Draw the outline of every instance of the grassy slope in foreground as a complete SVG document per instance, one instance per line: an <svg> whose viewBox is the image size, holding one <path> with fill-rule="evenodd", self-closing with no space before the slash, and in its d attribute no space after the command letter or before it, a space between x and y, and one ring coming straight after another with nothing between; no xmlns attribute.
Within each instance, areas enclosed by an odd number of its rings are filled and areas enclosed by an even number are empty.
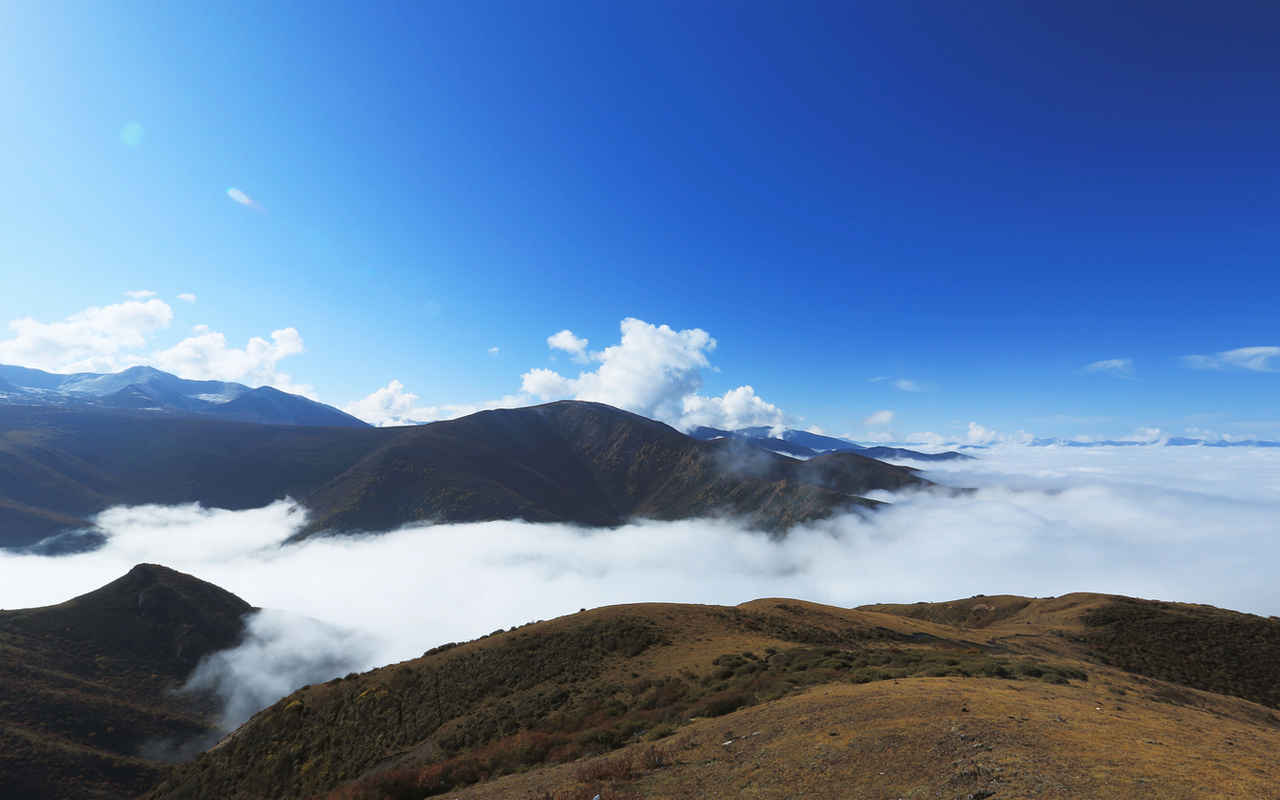
<svg viewBox="0 0 1280 800"><path fill-rule="evenodd" d="M1152 676L1118 670L1110 641L1136 601L1100 595L1070 595L1055 599L979 598L953 603L842 609L788 600L761 600L734 607L651 604L609 607L507 631L358 676L305 688L273 705L193 763L177 767L152 798L251 797L418 798L445 793L452 798L508 797L544 800L651 797L1181 797L1270 796L1279 780L1280 721L1272 707L1154 677L1181 640L1164 640L1166 629L1140 614L1124 650L1155 654ZM1155 604L1156 617L1214 628L1224 686L1244 687L1274 679L1280 622L1178 604Z"/></svg>

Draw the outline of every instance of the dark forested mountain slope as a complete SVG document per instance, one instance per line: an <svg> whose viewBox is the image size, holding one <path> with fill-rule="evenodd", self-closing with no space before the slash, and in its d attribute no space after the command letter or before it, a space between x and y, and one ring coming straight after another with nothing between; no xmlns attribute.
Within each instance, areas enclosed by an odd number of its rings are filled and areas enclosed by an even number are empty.
<svg viewBox="0 0 1280 800"><path fill-rule="evenodd" d="M740 516L765 529L776 530L847 507L874 505L859 496L873 490L930 485L911 470L848 454L831 454L804 463L734 440L698 441L660 423L601 404L567 401L534 407L482 412L461 419L406 429L306 499L314 517L310 530L379 530L411 520L456 521L515 518L537 521L567 521L590 525L617 525L634 516L673 519L724 513Z"/></svg>
<svg viewBox="0 0 1280 800"><path fill-rule="evenodd" d="M125 410L80 410L0 405L0 522L0 545L22 546L89 519L92 514L114 504L199 502L209 506L238 509L257 507L288 495L310 509L310 531L386 530L409 522L517 519L615 526L635 516L671 519L722 513L737 515L764 529L777 530L848 507L875 505L859 498L871 490L930 485L913 471L849 453L824 454L802 463L737 440L698 441L660 423L601 404L567 401L534 407L483 412L456 420L403 428L332 428L257 425Z"/></svg>
<svg viewBox="0 0 1280 800"><path fill-rule="evenodd" d="M0 406L0 523L0 546L25 546L68 527L89 525L91 515L113 505L149 503L169 504L199 502L209 506L236 509L259 507L285 496L302 497L349 466L378 444L380 431L372 428L326 428L260 425L123 410L81 410L24 406Z"/></svg>

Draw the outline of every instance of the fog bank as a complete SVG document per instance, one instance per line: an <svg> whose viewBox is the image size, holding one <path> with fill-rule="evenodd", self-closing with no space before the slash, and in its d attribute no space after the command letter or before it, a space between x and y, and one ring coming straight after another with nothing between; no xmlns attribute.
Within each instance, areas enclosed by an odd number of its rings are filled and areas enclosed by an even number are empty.
<svg viewBox="0 0 1280 800"><path fill-rule="evenodd" d="M1043 596L1076 591L1096 591L1210 604L1262 614L1280 614L1280 583L1273 579L1280 548L1280 449L1158 448L1032 448L1011 446L985 451L981 460L928 464L927 476L949 485L979 487L971 496L881 495L894 504L868 518L850 515L795 529L781 542L741 529L731 521L637 522L614 530L586 530L567 525L508 522L409 527L380 535L322 538L281 545L305 520L289 501L240 513L189 506L114 508L98 518L106 543L95 551L65 556L0 554L0 605L9 609L55 603L105 584L141 561L161 563L222 586L270 612L255 618L245 647L217 656L193 679L224 692L232 722L298 685L418 655L434 645L604 604L653 601L737 604L761 596L786 596L846 606L875 602L946 600L980 593Z"/></svg>

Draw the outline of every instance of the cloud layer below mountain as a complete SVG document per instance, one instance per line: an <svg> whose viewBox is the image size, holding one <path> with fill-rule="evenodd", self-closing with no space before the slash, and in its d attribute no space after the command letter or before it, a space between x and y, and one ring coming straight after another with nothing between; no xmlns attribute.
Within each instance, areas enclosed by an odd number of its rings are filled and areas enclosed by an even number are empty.
<svg viewBox="0 0 1280 800"><path fill-rule="evenodd" d="M734 604L762 596L787 596L847 606L873 602L933 600L1003 592L1037 596L1096 591L1205 603L1265 614L1280 614L1280 590L1272 571L1280 555L1280 450L1197 448L1030 448L996 447L978 461L929 465L929 476L946 484L979 487L969 497L883 496L894 504L869 518L846 516L795 530L781 542L742 530L730 520L642 521L611 531L507 522L408 528L376 536L323 538L281 546L305 516L285 501L257 510L234 512L188 506L116 508L98 518L108 542L99 550L69 557L0 554L0 606L11 608L54 603L105 584L141 561L165 564L218 584L274 612L256 622L251 641L201 677L227 695L230 722L293 686L417 655L436 644L603 604L650 601Z"/></svg>

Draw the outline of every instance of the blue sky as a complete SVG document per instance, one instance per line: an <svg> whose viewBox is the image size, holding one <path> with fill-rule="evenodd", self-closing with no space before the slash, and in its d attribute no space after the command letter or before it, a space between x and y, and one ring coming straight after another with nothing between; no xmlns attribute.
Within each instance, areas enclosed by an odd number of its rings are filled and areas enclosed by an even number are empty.
<svg viewBox="0 0 1280 800"><path fill-rule="evenodd" d="M192 375L281 382L343 407L388 386L404 419L529 398L529 387L633 403L641 411L692 407L701 421L784 418L866 438L967 437L970 422L1007 434L1124 436L1142 426L1280 438L1280 350L1216 353L1277 346L1279 56L1273 38L1280 12L1272 3L1165 3L988 4L905 3L690 3L220 4L216 10L188 4L7 4L0 11L0 276L0 321L35 321L0 333L0 356L54 369L86 361L112 366L143 359ZM637 327L634 345L594 359L630 317L672 332ZM579 357L547 342L563 329L590 342ZM132 307L48 329L78 313L125 303ZM724 394L746 384L756 400L730 408ZM697 328L716 340L714 350L678 333Z"/></svg>

